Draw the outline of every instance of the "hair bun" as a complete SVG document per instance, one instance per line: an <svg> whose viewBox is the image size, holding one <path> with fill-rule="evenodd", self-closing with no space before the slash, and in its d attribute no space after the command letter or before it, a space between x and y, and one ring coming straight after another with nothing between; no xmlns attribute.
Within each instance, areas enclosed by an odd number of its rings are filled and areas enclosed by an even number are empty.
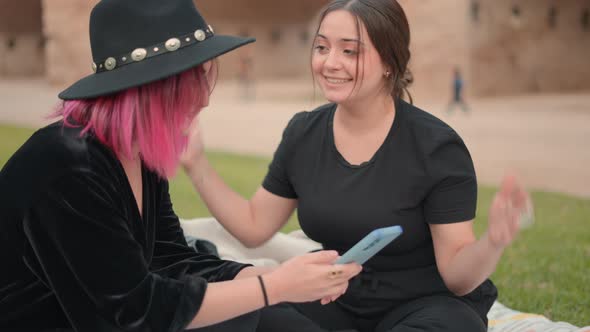
<svg viewBox="0 0 590 332"><path fill-rule="evenodd" d="M412 73L410 69L406 69L405 73L404 74L401 78L398 79L398 88L404 90L402 89L406 89L414 82L414 78Z"/></svg>

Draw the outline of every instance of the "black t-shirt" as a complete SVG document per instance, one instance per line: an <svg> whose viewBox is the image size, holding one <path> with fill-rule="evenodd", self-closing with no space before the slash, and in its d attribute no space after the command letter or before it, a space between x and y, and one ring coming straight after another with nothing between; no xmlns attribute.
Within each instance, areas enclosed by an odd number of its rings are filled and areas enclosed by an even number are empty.
<svg viewBox="0 0 590 332"><path fill-rule="evenodd" d="M324 248L337 250L342 254L367 234L377 228L401 224L404 231L402 235L364 265L366 271L375 272L397 289L407 289L388 295L395 300L404 301L430 294L449 293L437 270L429 224L441 224L468 221L475 217L477 194L477 182L473 164L468 150L460 137L451 127L432 115L398 99L395 119L385 141L370 160L360 165L350 165L336 149L333 133L333 122L336 104L324 105L311 112L302 112L295 115L287 126L263 184L266 190L281 197L298 199L298 216L303 231L312 239L323 244ZM350 298L356 302L360 298Z"/></svg>

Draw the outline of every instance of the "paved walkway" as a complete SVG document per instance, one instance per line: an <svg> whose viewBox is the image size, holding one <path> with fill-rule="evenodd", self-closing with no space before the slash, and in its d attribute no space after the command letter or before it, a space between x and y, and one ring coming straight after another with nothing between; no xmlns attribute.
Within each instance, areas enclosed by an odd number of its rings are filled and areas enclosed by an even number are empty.
<svg viewBox="0 0 590 332"><path fill-rule="evenodd" d="M480 99L472 102L473 114L463 114L458 110L451 116L444 114L445 103L418 97L416 104L447 122L456 129L463 138L472 153L480 182L486 184L497 184L507 170L516 171L528 187L542 190L563 192L590 198L590 92L577 94L557 95L545 95ZM321 103L319 90L314 104L309 87L311 82L291 82L266 82L259 85L257 93L260 97L255 101L245 102L240 100L238 87L231 82L221 82L213 96L211 105L202 115L204 137L207 147L240 153L271 156L279 141L283 128L295 112L312 109L315 105ZM37 127L47 122L43 118L57 102L57 90L48 86L42 81L0 81L0 122Z"/></svg>

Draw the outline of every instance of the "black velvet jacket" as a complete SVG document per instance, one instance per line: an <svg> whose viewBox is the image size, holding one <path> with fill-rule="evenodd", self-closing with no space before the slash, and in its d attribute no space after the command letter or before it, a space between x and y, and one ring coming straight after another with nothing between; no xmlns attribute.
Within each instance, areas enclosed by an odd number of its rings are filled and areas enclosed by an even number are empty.
<svg viewBox="0 0 590 332"><path fill-rule="evenodd" d="M122 166L111 150L102 145L91 135L80 136L80 129L63 127L61 123L56 123L36 132L9 160L0 173L0 254L2 268L0 274L0 331L37 331L59 327L73 328L78 331L182 331L199 310L208 282L233 279L246 265L221 260L213 256L198 254L187 246L178 218L173 211L166 182L143 166L143 218L139 212L132 191Z"/></svg>

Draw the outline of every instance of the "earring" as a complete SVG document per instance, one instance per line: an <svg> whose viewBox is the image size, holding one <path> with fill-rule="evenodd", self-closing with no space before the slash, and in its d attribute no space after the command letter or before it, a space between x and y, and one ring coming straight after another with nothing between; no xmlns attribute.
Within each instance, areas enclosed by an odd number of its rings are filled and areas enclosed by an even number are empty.
<svg viewBox="0 0 590 332"><path fill-rule="evenodd" d="M390 71L386 71L384 74L385 77L388 78L392 75L391 74Z"/></svg>

